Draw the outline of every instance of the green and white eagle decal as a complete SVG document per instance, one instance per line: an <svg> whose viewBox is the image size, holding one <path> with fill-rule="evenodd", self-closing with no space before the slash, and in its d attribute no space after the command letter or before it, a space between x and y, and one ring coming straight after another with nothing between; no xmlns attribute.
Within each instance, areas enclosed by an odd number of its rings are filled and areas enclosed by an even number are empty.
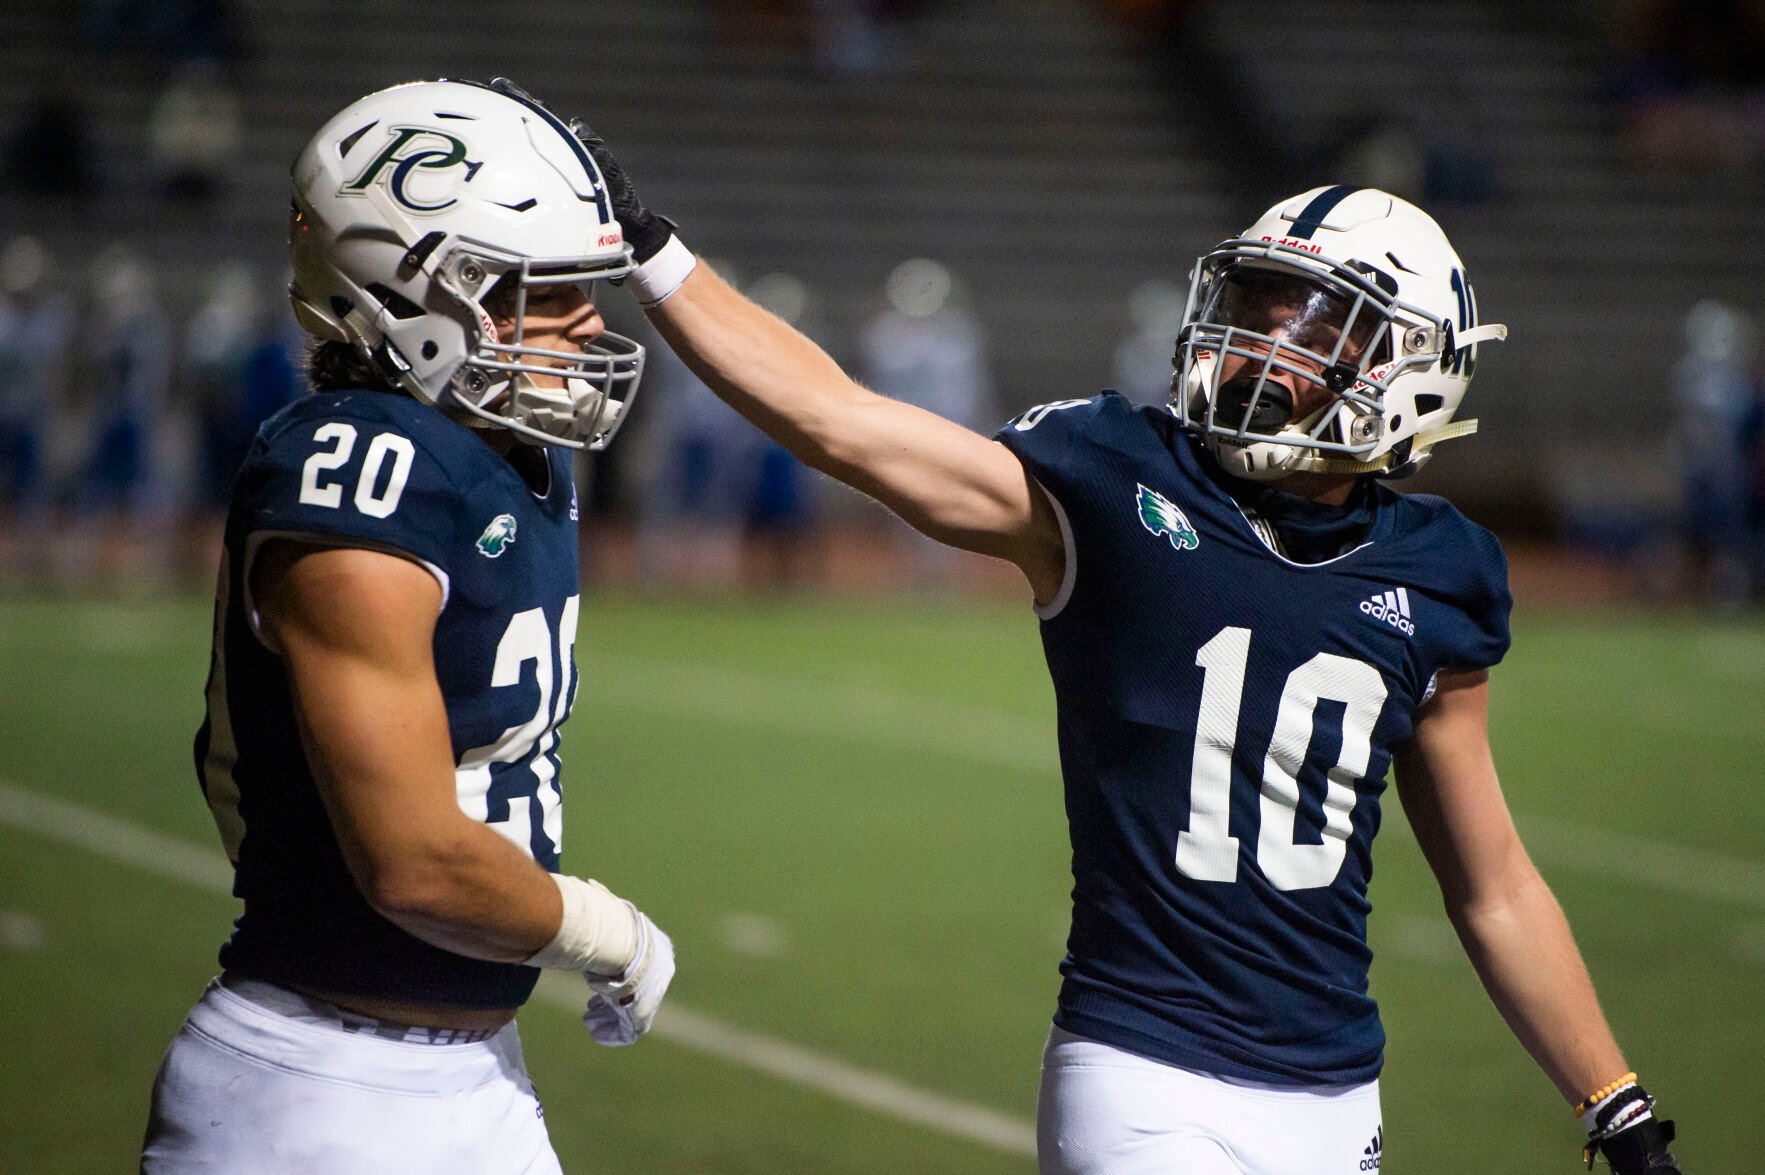
<svg viewBox="0 0 1765 1175"><path fill-rule="evenodd" d="M501 556L510 544L515 543L517 528L516 518L506 513L497 516L487 526L476 543L476 547L485 557L494 559Z"/></svg>
<svg viewBox="0 0 1765 1175"><path fill-rule="evenodd" d="M1198 533L1181 510L1164 496L1138 483L1138 512L1142 524L1151 534L1167 536L1173 548L1180 551L1194 549L1199 545Z"/></svg>

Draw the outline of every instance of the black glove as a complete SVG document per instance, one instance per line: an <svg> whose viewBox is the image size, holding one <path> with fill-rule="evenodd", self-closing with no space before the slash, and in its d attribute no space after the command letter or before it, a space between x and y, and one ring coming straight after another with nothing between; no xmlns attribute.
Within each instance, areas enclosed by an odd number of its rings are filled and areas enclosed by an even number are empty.
<svg viewBox="0 0 1765 1175"><path fill-rule="evenodd" d="M572 118L567 124L568 129L588 151L598 167L608 190L611 206L625 238L632 248L634 261L640 265L649 260L665 246L675 227L672 221L652 213L641 203L629 178L602 139L578 119ZM490 82L490 88L544 108L545 104L509 79L499 77Z"/></svg>
<svg viewBox="0 0 1765 1175"><path fill-rule="evenodd" d="M570 129L594 159L607 185L614 213L633 252L633 260L640 265L654 257L666 245L674 230L674 222L649 211L639 198L631 181L602 138L576 118L569 123Z"/></svg>
<svg viewBox="0 0 1765 1175"><path fill-rule="evenodd" d="M1583 1156L1589 1170L1593 1169L1595 1156L1603 1154L1615 1175L1683 1175L1682 1170L1667 1148L1676 1136L1675 1122L1651 1117L1643 1121L1620 1126L1616 1132L1607 1133L1608 1125L1621 1122L1634 1112L1638 1102L1652 1108L1653 1100L1639 1087L1632 1087L1627 1094L1601 1109Z"/></svg>

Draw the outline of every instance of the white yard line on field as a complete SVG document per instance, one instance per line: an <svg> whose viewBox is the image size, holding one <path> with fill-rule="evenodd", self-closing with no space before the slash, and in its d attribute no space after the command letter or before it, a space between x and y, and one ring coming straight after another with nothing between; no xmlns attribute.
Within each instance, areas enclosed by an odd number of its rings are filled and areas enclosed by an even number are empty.
<svg viewBox="0 0 1765 1175"><path fill-rule="evenodd" d="M851 1104L1007 1152L1035 1155L1034 1124L988 1109L948 1098L784 1041L729 1026L671 1001L654 1025L653 1035L740 1066L811 1088ZM206 848L80 804L0 781L0 823L220 895L231 896L233 870L218 848ZM587 990L564 975L547 973L537 993L545 1002L580 1013Z"/></svg>

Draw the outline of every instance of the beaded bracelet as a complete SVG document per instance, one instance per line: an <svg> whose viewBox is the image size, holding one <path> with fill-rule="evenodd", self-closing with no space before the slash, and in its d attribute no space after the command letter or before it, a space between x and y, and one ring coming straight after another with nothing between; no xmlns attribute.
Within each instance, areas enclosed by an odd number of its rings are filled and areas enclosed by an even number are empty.
<svg viewBox="0 0 1765 1175"><path fill-rule="evenodd" d="M1637 1081L1636 1072L1630 1072L1600 1088L1590 1095L1574 1108L1575 1118L1582 1118L1588 1110L1628 1085Z"/></svg>

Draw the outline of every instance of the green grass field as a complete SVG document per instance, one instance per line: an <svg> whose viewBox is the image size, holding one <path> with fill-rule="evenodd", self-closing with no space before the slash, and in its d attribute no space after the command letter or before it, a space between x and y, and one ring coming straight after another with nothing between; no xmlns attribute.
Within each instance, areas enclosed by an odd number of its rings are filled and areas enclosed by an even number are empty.
<svg viewBox="0 0 1765 1175"><path fill-rule="evenodd" d="M670 998L693 1016L799 1047L940 1098L1028 1123L1065 927L1066 851L1048 688L1029 611L992 605L788 601L703 603L588 600L578 652L583 684L565 739L569 866L640 900L676 938L681 968ZM1627 1053L1686 1135L1680 1152L1695 1175L1748 1171L1765 1144L1759 1109L1765 1006L1765 625L1651 617L1520 613L1514 655L1495 673L1493 726L1499 764L1523 833L1570 915ZM132 1171L157 1058L208 977L235 903L180 874L174 853L131 864L25 815L14 789L0 794L0 1173ZM618 1052L594 1047L568 1008L537 1000L521 1023L557 1149L570 1172L1030 1172L1034 1161L1010 1145L979 1143L753 1067L765 1059L711 1055L684 1029ZM135 604L0 601L0 784L67 800L221 855L188 761L206 663L208 605L193 599ZM1373 890L1374 981L1392 1041L1384 1077L1385 1173L1575 1172L1580 1129L1498 1020L1452 941L1432 881L1392 804Z"/></svg>

